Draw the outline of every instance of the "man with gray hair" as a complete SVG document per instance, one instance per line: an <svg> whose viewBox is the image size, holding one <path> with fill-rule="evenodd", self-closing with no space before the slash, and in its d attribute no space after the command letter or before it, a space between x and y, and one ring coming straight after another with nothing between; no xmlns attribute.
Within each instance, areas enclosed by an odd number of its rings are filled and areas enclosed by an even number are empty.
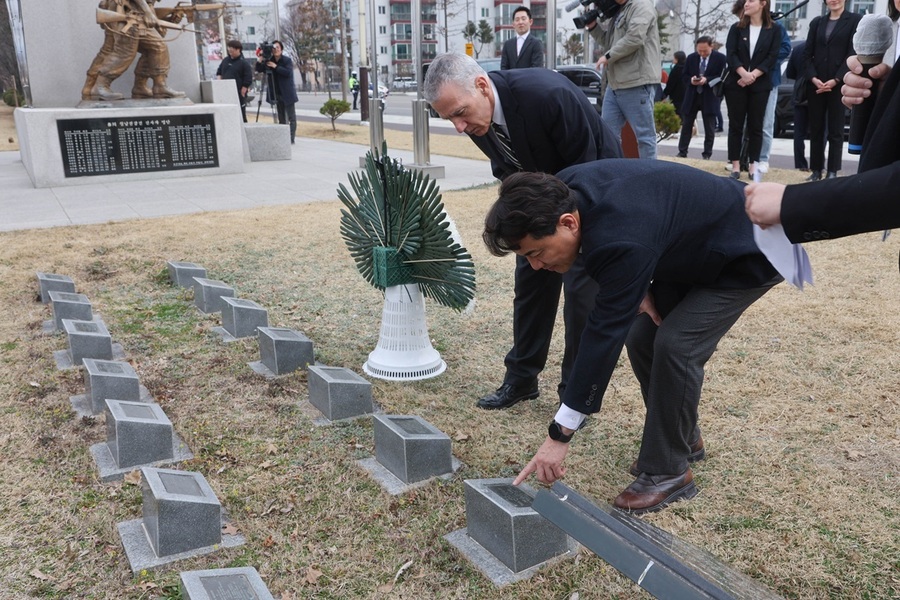
<svg viewBox="0 0 900 600"><path fill-rule="evenodd" d="M460 133L466 133L490 160L493 173L501 181L513 173L524 171L554 174L566 167L605 158L618 158L622 156L616 136L600 118L595 108L581 91L563 75L549 69L533 68L486 72L472 58L462 54L447 53L438 56L430 65L424 83L424 97L442 118L450 120ZM505 358L506 373L501 386L494 392L480 399L477 406L487 409L502 409L538 396L537 376L545 366L559 301L560 288L565 287L564 319L566 344L558 393L563 393L574 361L582 331L597 293L596 284L586 276L580 259L567 274L532 270L525 259L518 258L516 263L513 320L513 346Z"/></svg>

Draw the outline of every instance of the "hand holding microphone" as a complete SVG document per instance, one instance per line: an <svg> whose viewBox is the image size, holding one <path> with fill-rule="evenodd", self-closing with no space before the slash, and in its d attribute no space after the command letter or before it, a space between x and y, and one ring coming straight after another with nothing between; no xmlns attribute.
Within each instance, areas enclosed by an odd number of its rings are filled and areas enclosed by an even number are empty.
<svg viewBox="0 0 900 600"><path fill-rule="evenodd" d="M866 14L860 21L853 39L853 45L857 53L857 58L862 66L861 76L871 79L869 72L871 68L880 64L893 39L892 20L886 15L878 15ZM853 154L861 154L865 133L875 102L877 88L873 85L870 96L852 108L848 146L848 153Z"/></svg>

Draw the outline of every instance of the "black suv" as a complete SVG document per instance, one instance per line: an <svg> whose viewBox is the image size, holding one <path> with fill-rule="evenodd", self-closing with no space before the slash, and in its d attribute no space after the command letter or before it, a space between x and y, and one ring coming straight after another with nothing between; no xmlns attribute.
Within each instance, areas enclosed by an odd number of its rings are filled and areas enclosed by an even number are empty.
<svg viewBox="0 0 900 600"><path fill-rule="evenodd" d="M602 109L602 93L601 74L591 65L561 65L556 68L558 72L566 77L576 85L588 98L595 107L599 114Z"/></svg>

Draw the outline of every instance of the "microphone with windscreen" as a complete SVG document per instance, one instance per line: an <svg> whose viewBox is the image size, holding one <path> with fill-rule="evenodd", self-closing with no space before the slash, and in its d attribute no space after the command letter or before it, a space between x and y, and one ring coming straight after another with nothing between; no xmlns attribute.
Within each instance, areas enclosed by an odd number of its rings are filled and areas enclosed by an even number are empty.
<svg viewBox="0 0 900 600"><path fill-rule="evenodd" d="M870 68L881 63L885 53L890 47L893 39L892 22L888 16L883 14L877 15L865 14L859 22L853 38L853 45L863 69L861 76L869 78L868 72ZM874 106L877 92L877 85L873 85L871 89L871 95L861 103L853 107L851 111L850 127L848 145L848 153L857 155L861 153L866 129Z"/></svg>

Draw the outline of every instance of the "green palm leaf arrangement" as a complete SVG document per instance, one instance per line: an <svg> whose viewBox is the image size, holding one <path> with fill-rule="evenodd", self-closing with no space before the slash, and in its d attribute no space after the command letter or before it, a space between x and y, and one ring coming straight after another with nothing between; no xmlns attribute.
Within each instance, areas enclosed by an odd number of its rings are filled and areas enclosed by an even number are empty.
<svg viewBox="0 0 900 600"><path fill-rule="evenodd" d="M418 283L423 295L456 310L463 310L475 295L475 274L473 261L467 250L453 239L438 187L433 179L421 172L407 169L387 155L387 147L385 143L380 154L369 151L366 156L365 169L360 173L350 173L349 180L353 194L341 183L338 189L338 196L346 208L341 210L341 234L360 272L369 283L381 290L394 285Z"/></svg>

